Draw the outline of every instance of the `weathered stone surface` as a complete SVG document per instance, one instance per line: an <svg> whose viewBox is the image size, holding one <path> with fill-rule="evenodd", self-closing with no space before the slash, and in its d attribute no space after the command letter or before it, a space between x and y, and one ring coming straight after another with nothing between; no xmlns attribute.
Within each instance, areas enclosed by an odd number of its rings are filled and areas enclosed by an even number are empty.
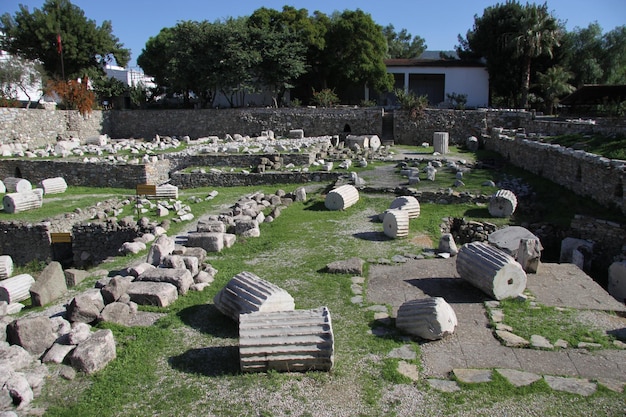
<svg viewBox="0 0 626 417"><path fill-rule="evenodd" d="M17 213L42 207L42 193L34 191L5 194L2 201L4 210L7 213Z"/></svg>
<svg viewBox="0 0 626 417"><path fill-rule="evenodd" d="M172 254L175 248L175 240L171 238L166 235L160 235L155 241L151 247L147 256L146 262L156 266L161 264L165 256Z"/></svg>
<svg viewBox="0 0 626 417"><path fill-rule="evenodd" d="M241 370L245 372L266 372L270 370L285 371L330 371L334 363L334 339L330 314L329 310L325 306L317 309L309 310L274 311L270 312L256 311L239 315L239 346Z"/></svg>
<svg viewBox="0 0 626 417"><path fill-rule="evenodd" d="M204 220L202 219L198 221L196 228L196 232L205 232L226 233L226 225L222 221L216 220Z"/></svg>
<svg viewBox="0 0 626 417"><path fill-rule="evenodd" d="M20 409L22 409L29 405L34 398L34 394L26 377L22 372L9 372L7 377L3 384L0 385L2 391L8 391L14 405L15 405Z"/></svg>
<svg viewBox="0 0 626 417"><path fill-rule="evenodd" d="M549 341L549 340L544 337L540 335L531 335L531 337L530 342L532 346L536 348L549 349L553 349L554 347Z"/></svg>
<svg viewBox="0 0 626 417"><path fill-rule="evenodd" d="M512 347L525 347L529 345L529 342L525 339L510 332L505 330L496 330L495 332L498 337L502 340L505 346Z"/></svg>
<svg viewBox="0 0 626 417"><path fill-rule="evenodd" d="M0 301L5 301L9 304L16 303L28 299L30 296L30 289L36 280L29 274L20 274L13 277L0 281Z"/></svg>
<svg viewBox="0 0 626 417"><path fill-rule="evenodd" d="M589 396L596 392L597 385L585 379L571 378L544 375L545 382L553 389L559 391L567 392L584 396Z"/></svg>
<svg viewBox="0 0 626 417"><path fill-rule="evenodd" d="M137 277L149 269L151 269L155 268L155 266L149 263L145 262L129 267L127 270L129 275L130 275L136 278Z"/></svg>
<svg viewBox="0 0 626 417"><path fill-rule="evenodd" d="M241 220L236 222L235 227L235 234L239 236L246 237L260 237L260 231L259 226L257 220Z"/></svg>
<svg viewBox="0 0 626 417"><path fill-rule="evenodd" d="M383 220L383 231L385 235L391 238L396 238L407 237L409 233L409 212L404 210L394 209L386 210Z"/></svg>
<svg viewBox="0 0 626 417"><path fill-rule="evenodd" d="M7 342L21 346L27 351L33 355L40 356L54 343L56 336L53 331L53 326L52 321L47 317L41 316L25 318L18 319L9 324L7 328Z"/></svg>
<svg viewBox="0 0 626 417"><path fill-rule="evenodd" d="M421 212L419 201L415 197L411 196L401 196L394 199L390 205L388 209L397 209L407 211L410 219L418 218Z"/></svg>
<svg viewBox="0 0 626 417"><path fill-rule="evenodd" d="M526 273L536 273L539 267L542 247L539 239L520 239L520 245L515 257Z"/></svg>
<svg viewBox="0 0 626 417"><path fill-rule="evenodd" d="M411 345L403 345L402 347L394 349L387 356L391 358L396 358L408 360L413 360L417 359L417 355L414 349Z"/></svg>
<svg viewBox="0 0 626 417"><path fill-rule="evenodd" d="M104 307L104 302L100 290L96 289L91 289L74 297L68 305L67 310L67 316L69 321L74 322L92 323L98 319L100 312Z"/></svg>
<svg viewBox="0 0 626 417"><path fill-rule="evenodd" d="M46 266L30 289L31 301L34 306L44 306L64 295L67 291L65 275L61 265L59 262L53 261Z"/></svg>
<svg viewBox="0 0 626 417"><path fill-rule="evenodd" d="M198 263L199 265L203 264L205 260L207 255L207 251L204 249L200 247L195 247L187 246L185 249L184 256L187 257L194 257L198 259Z"/></svg>
<svg viewBox="0 0 626 417"><path fill-rule="evenodd" d="M398 309L396 321L396 327L406 333L420 337L427 340L435 340L440 339L455 332L458 323L456 315L451 306L442 297L432 297L428 298L408 301L402 304Z"/></svg>
<svg viewBox="0 0 626 417"><path fill-rule="evenodd" d="M215 306L225 315L236 321L240 321L240 315L258 311L263 312L290 311L294 309L295 305L293 297L284 290L268 281L264 280L249 272L243 271L232 278L225 287L220 290L214 298Z"/></svg>
<svg viewBox="0 0 626 417"><path fill-rule="evenodd" d="M356 257L345 260L336 261L329 263L326 267L328 272L331 273L343 274L362 275L363 273L363 268L365 261L359 258Z"/></svg>
<svg viewBox="0 0 626 417"><path fill-rule="evenodd" d="M104 368L111 361L116 358L116 347L112 331L108 329L103 329L95 332L86 340L78 345L71 355L70 360L71 365L78 370L88 374L92 374Z"/></svg>
<svg viewBox="0 0 626 417"><path fill-rule="evenodd" d="M456 264L457 271L461 277L479 289L497 300L520 296L526 287L527 277L521 266L510 256L498 249L481 242L473 242L462 246L457 257Z"/></svg>
<svg viewBox="0 0 626 417"><path fill-rule="evenodd" d="M220 232L199 232L195 233L188 233L188 240L186 246L196 247L200 247L208 252L221 252L225 245L225 234Z"/></svg>
<svg viewBox="0 0 626 417"><path fill-rule="evenodd" d="M132 282L127 291L132 301L140 305L151 305L161 307L165 307L169 305L178 298L177 286L166 282Z"/></svg>
<svg viewBox="0 0 626 417"><path fill-rule="evenodd" d="M106 305L100 314L99 321L110 322L127 326L131 318L131 311L129 305L124 303L117 302L113 302Z"/></svg>
<svg viewBox="0 0 626 417"><path fill-rule="evenodd" d="M439 391L446 392L450 393L460 391L461 389L456 381L429 378L427 381L430 386L435 389Z"/></svg>
<svg viewBox="0 0 626 417"><path fill-rule="evenodd" d="M73 322L71 330L68 335L67 340L68 344L77 345L88 339L91 334L91 327L87 324L83 322Z"/></svg>
<svg viewBox="0 0 626 417"><path fill-rule="evenodd" d="M55 177L53 178L48 178L40 181L39 186L43 189L44 195L64 193L67 189L68 186L64 178L60 177Z"/></svg>
<svg viewBox="0 0 626 417"><path fill-rule="evenodd" d="M7 255L1 255L0 258L0 280L4 280L12 276L13 272L13 269L14 265L11 256Z"/></svg>
<svg viewBox="0 0 626 417"><path fill-rule="evenodd" d="M145 243L140 241L135 241L131 242L125 242L120 249L120 253L124 255L129 254L137 254L142 251L146 249L147 247Z"/></svg>
<svg viewBox="0 0 626 417"><path fill-rule="evenodd" d="M73 287L77 285L89 276L89 272L82 270L74 268L67 268L64 272L66 282L66 286L69 288Z"/></svg>
<svg viewBox="0 0 626 417"><path fill-rule="evenodd" d="M33 359L28 351L19 345L10 345L7 343L0 343L0 370L13 371L17 371L27 367L32 363Z"/></svg>
<svg viewBox="0 0 626 417"><path fill-rule="evenodd" d="M125 277L115 276L109 280L108 284L104 286L101 290L102 295L104 303L107 304L112 303L118 300L124 294L125 294L130 284L131 280Z"/></svg>
<svg viewBox="0 0 626 417"><path fill-rule="evenodd" d="M166 282L175 285L180 295L184 295L193 283L193 279L190 272L186 269L162 268L154 268L146 271L137 277L135 281Z"/></svg>
<svg viewBox="0 0 626 417"><path fill-rule="evenodd" d="M608 273L608 287L607 289L610 295L611 295L619 301L624 303L626 299L626 261L619 262L615 262L610 265Z"/></svg>
<svg viewBox="0 0 626 417"><path fill-rule="evenodd" d="M516 256L522 239L534 239L539 240L539 238L527 229L520 226L509 226L494 231L489 234L488 241L490 244L498 248L512 256ZM540 251L544 248L540 246Z"/></svg>
<svg viewBox="0 0 626 417"><path fill-rule="evenodd" d="M419 381L419 371L416 365L402 360L398 362L398 372L403 375L407 377L413 381Z"/></svg>
<svg viewBox="0 0 626 417"><path fill-rule="evenodd" d="M449 132L433 132L433 142L434 152L438 153L443 155L448 153L449 139Z"/></svg>
<svg viewBox="0 0 626 417"><path fill-rule="evenodd" d="M359 199L359 191L352 185L346 184L332 190L326 195L325 202L325 207L330 211L344 210L357 203Z"/></svg>
<svg viewBox="0 0 626 417"><path fill-rule="evenodd" d="M460 369L456 368L458 369L453 369L453 373L458 380L465 383L483 383L491 381L492 374L492 370L474 369Z"/></svg>
<svg viewBox="0 0 626 417"><path fill-rule="evenodd" d="M510 217L514 213L517 206L517 198L513 192L509 190L499 190L494 194L493 194L489 202L488 209L490 214L494 217L502 217L500 218Z"/></svg>
<svg viewBox="0 0 626 417"><path fill-rule="evenodd" d="M511 369L496 369L496 371L508 381L508 382L517 387L526 386L531 384L541 379L541 376L533 373Z"/></svg>
<svg viewBox="0 0 626 417"><path fill-rule="evenodd" d="M59 364L63 362L67 356L75 347L75 345L71 345L56 343L54 343L50 349L46 352L42 358L42 363L54 363Z"/></svg>
<svg viewBox="0 0 626 417"><path fill-rule="evenodd" d="M458 254L458 250L457 246L451 233L443 233L439 241L438 252L443 253L448 253L452 256L456 256Z"/></svg>

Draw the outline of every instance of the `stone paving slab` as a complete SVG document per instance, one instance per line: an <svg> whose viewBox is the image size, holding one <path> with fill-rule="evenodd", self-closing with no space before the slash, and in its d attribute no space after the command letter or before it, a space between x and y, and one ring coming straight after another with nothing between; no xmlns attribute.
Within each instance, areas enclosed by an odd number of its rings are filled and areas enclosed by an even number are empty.
<svg viewBox="0 0 626 417"><path fill-rule="evenodd" d="M459 324L454 334L442 340L421 344L423 373L426 378L448 378L454 368L503 368L543 375L596 379L601 378L626 382L626 350L598 350L589 352L579 349L552 351L504 347L494 336L489 324L484 302L490 300L487 296L460 278L456 271L455 258L440 259L410 260L406 263L393 265L370 265L366 300L370 303L387 304L392 306L392 317L396 316L398 307L408 300L439 296L444 298L454 308ZM541 264L538 274L529 274L529 288L540 304L583 309L622 311L626 310L587 275L573 265Z"/></svg>
<svg viewBox="0 0 626 417"><path fill-rule="evenodd" d="M541 263L536 274L527 274L527 288L536 297L536 301L547 306L562 307L569 307L579 309L591 309L622 312L626 312L626 305L620 303L584 272L572 264L561 264Z"/></svg>

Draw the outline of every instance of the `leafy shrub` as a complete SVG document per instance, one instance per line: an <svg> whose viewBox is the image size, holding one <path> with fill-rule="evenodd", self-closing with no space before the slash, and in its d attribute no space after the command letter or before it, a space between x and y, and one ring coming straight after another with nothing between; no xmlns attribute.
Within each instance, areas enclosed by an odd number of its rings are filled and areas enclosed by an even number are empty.
<svg viewBox="0 0 626 417"><path fill-rule="evenodd" d="M313 94L312 103L317 106L324 107L331 107L339 103L339 98L333 90L327 88L319 91L319 92L313 89Z"/></svg>
<svg viewBox="0 0 626 417"><path fill-rule="evenodd" d="M88 78L84 77L81 82L74 80L64 81L66 80L52 80L48 82L47 90L47 94L54 92L63 100L63 104L69 109L78 110L83 116L87 114L91 113L96 99L94 92L88 88Z"/></svg>
<svg viewBox="0 0 626 417"><path fill-rule="evenodd" d="M412 119L414 119L427 107L428 103L428 97L425 95L417 96L413 91L406 92L402 89L397 88L393 91L402 109L409 111Z"/></svg>
<svg viewBox="0 0 626 417"><path fill-rule="evenodd" d="M467 94L459 94L452 92L454 93L450 93L446 94L447 99L455 110L464 110L467 103Z"/></svg>
<svg viewBox="0 0 626 417"><path fill-rule="evenodd" d="M361 106L359 107L375 107L377 104L375 100L362 100L359 105Z"/></svg>
<svg viewBox="0 0 626 417"><path fill-rule="evenodd" d="M289 103L289 106L294 108L303 106L302 105L302 101L300 99L296 98L292 99L291 99Z"/></svg>

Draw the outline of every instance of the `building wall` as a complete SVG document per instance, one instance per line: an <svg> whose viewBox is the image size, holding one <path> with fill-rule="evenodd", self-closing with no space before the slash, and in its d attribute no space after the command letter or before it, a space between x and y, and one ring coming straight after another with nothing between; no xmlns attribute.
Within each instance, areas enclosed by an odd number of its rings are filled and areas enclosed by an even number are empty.
<svg viewBox="0 0 626 417"><path fill-rule="evenodd" d="M447 94L455 93L460 94L467 94L467 107L487 107L489 100L489 77L486 69L482 67L414 67L408 66L406 67L388 67L388 72L393 74L397 77L395 74L404 75L405 79L404 86L408 89L410 74L441 74L445 76L444 97L444 101Z"/></svg>

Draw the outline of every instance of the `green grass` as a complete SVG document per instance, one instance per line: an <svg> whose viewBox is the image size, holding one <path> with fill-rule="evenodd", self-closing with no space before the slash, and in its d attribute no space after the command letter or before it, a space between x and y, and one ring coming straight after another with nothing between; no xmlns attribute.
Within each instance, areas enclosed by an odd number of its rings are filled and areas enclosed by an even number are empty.
<svg viewBox="0 0 626 417"><path fill-rule="evenodd" d="M585 150L587 152L603 156L607 158L614 159L626 160L626 136L622 135L618 135L611 137L597 134L593 135L571 134L563 135L544 138L544 141L559 144L565 147L574 147Z"/></svg>
<svg viewBox="0 0 626 417"><path fill-rule="evenodd" d="M501 300L501 307L504 313L504 323L512 327L515 334L529 340L532 335L540 335L546 338L553 344L560 339L567 341L570 346L577 346L579 342L589 342L601 344L603 349L612 348L614 337L576 321L575 317L578 310L563 308L557 308L534 304L527 300Z"/></svg>

